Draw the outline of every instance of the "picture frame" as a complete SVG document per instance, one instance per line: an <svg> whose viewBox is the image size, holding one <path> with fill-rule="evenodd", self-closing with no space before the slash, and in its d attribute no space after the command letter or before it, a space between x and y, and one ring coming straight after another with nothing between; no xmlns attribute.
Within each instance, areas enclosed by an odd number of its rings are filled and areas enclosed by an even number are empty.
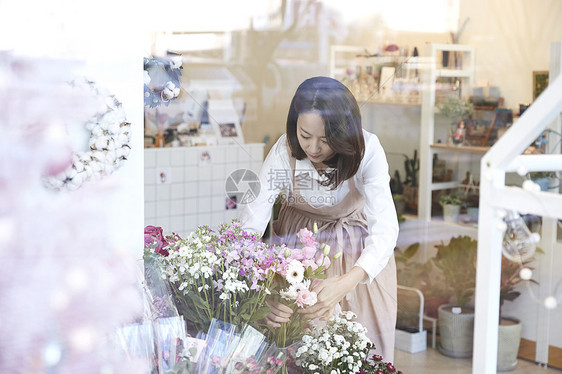
<svg viewBox="0 0 562 374"><path fill-rule="evenodd" d="M230 99L213 99L209 101L208 111L209 115L209 122L213 129L219 144L243 144L244 140L242 130L240 124L240 119L234 105L234 102Z"/></svg>
<svg viewBox="0 0 562 374"><path fill-rule="evenodd" d="M548 85L549 81L549 71L533 71L532 74L533 79L532 83L533 95L533 101L537 99L540 94L545 90Z"/></svg>
<svg viewBox="0 0 562 374"><path fill-rule="evenodd" d="M396 67L384 66L381 69L381 71L379 79L379 89L383 90L386 89L391 89L394 81L396 69L394 68Z"/></svg>

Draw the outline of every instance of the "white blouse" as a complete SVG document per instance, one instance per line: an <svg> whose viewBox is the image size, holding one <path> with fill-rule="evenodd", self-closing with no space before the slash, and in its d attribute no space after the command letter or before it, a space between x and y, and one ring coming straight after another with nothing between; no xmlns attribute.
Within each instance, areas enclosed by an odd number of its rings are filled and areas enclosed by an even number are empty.
<svg viewBox="0 0 562 374"><path fill-rule="evenodd" d="M354 179L355 185L359 191L365 198L364 212L366 216L369 233L363 250L355 265L360 267L368 274L370 283L386 265L394 250L398 234L398 224L396 212L389 185L390 177L385 153L376 135L363 130L365 142L365 153ZM255 200L242 206L240 218L243 229L262 235L271 219L273 204L280 193L288 194L293 188L293 179L291 175L290 157L287 147L286 134L283 134L268 153L260 172L260 190ZM295 161L295 180L299 186L299 194L303 196L309 204L316 207L334 205L341 201L349 191L349 181L345 181L333 190L318 183L320 176L308 158Z"/></svg>

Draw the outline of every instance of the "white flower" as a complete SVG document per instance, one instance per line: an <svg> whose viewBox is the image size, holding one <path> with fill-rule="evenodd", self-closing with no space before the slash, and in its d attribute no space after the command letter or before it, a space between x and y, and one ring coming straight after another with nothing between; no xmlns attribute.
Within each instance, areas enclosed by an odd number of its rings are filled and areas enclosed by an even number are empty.
<svg viewBox="0 0 562 374"><path fill-rule="evenodd" d="M286 276L286 279L289 283L294 285L302 282L304 278L304 273L305 269L303 264L299 261L293 260L288 265Z"/></svg>
<svg viewBox="0 0 562 374"><path fill-rule="evenodd" d="M175 56L170 58L171 64L172 69L177 69L181 67L183 62L182 60L182 56Z"/></svg>
<svg viewBox="0 0 562 374"><path fill-rule="evenodd" d="M281 298L285 299L286 300L294 300L297 298L298 292L295 287L291 285L291 286L284 290L281 290L280 293Z"/></svg>

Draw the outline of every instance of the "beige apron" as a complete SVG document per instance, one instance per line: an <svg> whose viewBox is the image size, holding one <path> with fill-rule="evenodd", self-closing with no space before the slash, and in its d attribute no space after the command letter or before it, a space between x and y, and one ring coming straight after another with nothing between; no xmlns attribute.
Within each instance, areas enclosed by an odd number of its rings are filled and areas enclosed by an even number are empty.
<svg viewBox="0 0 562 374"><path fill-rule="evenodd" d="M283 203L277 220L273 222L274 243L285 244L290 248L300 248L300 242L296 234L305 227L312 231L315 221L318 227L318 242L331 245L330 257L341 251L343 255L334 262L328 271L328 275L341 275L350 271L361 254L368 232L367 220L363 210L365 199L354 184L354 178L349 179L349 193L338 203L332 206L313 207L299 194L298 183L295 183L295 159L291 157L291 164L293 179L293 191L287 200ZM371 284L360 284L339 303L343 311L351 310L358 315L357 321L367 328L369 337L376 347L375 353L381 355L385 361L393 362L396 318L397 312L397 290L396 267L393 255L388 263Z"/></svg>

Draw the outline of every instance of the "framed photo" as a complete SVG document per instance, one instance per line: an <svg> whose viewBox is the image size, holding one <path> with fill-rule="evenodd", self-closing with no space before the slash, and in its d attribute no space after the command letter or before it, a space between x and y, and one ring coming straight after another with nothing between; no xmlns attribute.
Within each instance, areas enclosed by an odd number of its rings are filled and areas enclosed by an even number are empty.
<svg viewBox="0 0 562 374"><path fill-rule="evenodd" d="M219 144L239 144L244 143L242 131L240 124L240 119L233 102L231 99L211 99L209 103L208 111L209 115L209 121L213 128Z"/></svg>
<svg viewBox="0 0 562 374"><path fill-rule="evenodd" d="M533 101L545 90L548 85L549 81L549 72L547 71L533 71Z"/></svg>
<svg viewBox="0 0 562 374"><path fill-rule="evenodd" d="M384 88L389 89L392 87L394 81L395 73L395 67L383 66L381 69L380 77L379 82L379 88L382 89Z"/></svg>

